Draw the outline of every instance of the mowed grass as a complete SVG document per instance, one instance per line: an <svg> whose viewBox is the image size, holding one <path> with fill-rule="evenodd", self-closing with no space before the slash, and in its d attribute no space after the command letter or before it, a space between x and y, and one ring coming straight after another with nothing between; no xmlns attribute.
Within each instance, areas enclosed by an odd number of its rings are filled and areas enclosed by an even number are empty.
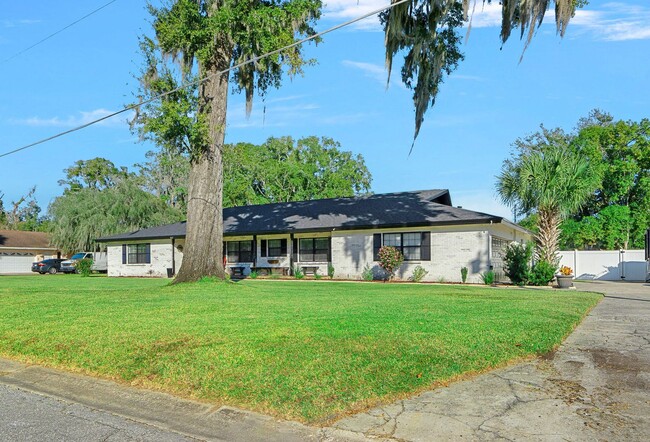
<svg viewBox="0 0 650 442"><path fill-rule="evenodd" d="M20 360L79 371L222 404L237 406L304 422L319 423L459 377L554 349L600 299L600 295L567 291L509 289L462 286L248 280L237 283L202 282L169 287L167 280L145 279L84 278L74 275L0 277L0 354Z"/></svg>

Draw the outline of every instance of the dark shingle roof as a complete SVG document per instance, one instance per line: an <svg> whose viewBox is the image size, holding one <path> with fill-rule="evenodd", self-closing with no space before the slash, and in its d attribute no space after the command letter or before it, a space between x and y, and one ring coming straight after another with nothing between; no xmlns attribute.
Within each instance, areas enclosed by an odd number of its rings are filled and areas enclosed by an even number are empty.
<svg viewBox="0 0 650 442"><path fill-rule="evenodd" d="M20 231L12 230L0 230L0 247L9 248L23 248L46 249L57 250L50 245L50 238L47 233L39 232Z"/></svg>
<svg viewBox="0 0 650 442"><path fill-rule="evenodd" d="M392 193L344 198L340 198L236 207L224 209L224 232L226 236L254 234L343 230L379 228L410 227L436 225L473 224L478 223L501 222L501 217L459 208L452 207L448 190L432 190ZM185 222L144 229L129 233L99 238L98 241L105 242L109 241L177 237L185 236Z"/></svg>

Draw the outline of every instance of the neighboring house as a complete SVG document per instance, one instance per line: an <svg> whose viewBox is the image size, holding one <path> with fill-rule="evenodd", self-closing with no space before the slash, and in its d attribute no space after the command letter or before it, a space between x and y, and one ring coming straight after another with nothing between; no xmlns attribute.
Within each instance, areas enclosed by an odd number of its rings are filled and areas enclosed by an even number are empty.
<svg viewBox="0 0 650 442"><path fill-rule="evenodd" d="M0 230L0 274L10 274L31 273L31 266L34 261L43 259L60 257L60 253L57 248L51 246L48 234L40 232L32 232L12 230Z"/></svg>
<svg viewBox="0 0 650 442"><path fill-rule="evenodd" d="M377 261L378 250L383 245L395 246L403 252L405 260L396 277L406 280L418 265L429 271L424 279L431 281L460 281L462 266L469 269L468 282L480 282L480 274L491 269L499 272L501 264L500 253L507 243L532 239L530 232L501 217L454 207L448 190L427 190L354 197L236 207L224 209L224 253L228 269L235 274L248 275L252 269L262 273L276 273L290 274L297 266L309 273L315 271L326 276L329 263L335 268L335 278L360 279L364 268L371 268L377 277L383 275ZM181 265L186 228L185 221L97 239L107 244L109 276L172 276Z"/></svg>

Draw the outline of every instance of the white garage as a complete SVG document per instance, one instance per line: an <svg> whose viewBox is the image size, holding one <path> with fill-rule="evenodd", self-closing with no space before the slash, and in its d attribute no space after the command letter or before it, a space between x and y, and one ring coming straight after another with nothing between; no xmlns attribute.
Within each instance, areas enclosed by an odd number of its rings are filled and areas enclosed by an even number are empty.
<svg viewBox="0 0 650 442"><path fill-rule="evenodd" d="M50 246L49 234L39 232L30 232L6 230L0 230L0 275L5 274L27 274L31 273L31 266L34 261L42 259L59 257L61 253L54 247Z"/></svg>

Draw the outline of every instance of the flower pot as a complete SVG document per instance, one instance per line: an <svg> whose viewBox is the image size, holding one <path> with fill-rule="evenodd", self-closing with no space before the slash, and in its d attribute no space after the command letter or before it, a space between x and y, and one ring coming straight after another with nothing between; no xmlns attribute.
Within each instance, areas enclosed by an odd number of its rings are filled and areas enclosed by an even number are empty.
<svg viewBox="0 0 650 442"><path fill-rule="evenodd" d="M556 277L559 288L564 289L569 288L573 286L573 282L574 276L572 275L556 275Z"/></svg>

